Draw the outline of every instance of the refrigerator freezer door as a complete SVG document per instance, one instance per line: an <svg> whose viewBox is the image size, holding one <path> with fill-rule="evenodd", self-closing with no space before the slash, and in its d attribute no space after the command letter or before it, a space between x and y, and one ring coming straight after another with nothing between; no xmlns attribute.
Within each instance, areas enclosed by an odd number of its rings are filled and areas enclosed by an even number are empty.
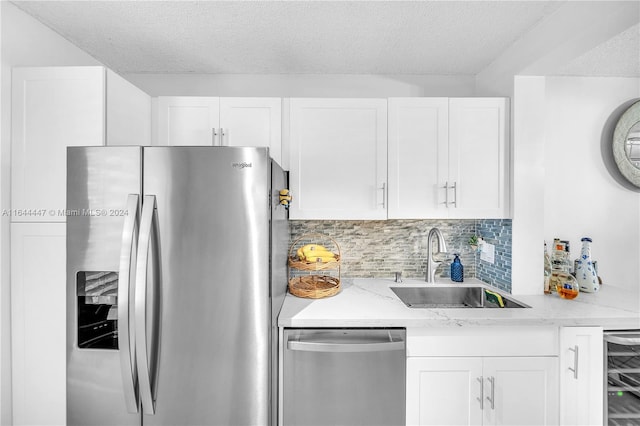
<svg viewBox="0 0 640 426"><path fill-rule="evenodd" d="M270 164L267 150L263 148L203 147L152 147L144 149L144 194L156 196L160 261L160 295L155 295L160 302L160 335L155 414L142 417L144 425L222 425L269 424L269 341L270 319L269 292L269 210Z"/></svg>
<svg viewBox="0 0 640 426"><path fill-rule="evenodd" d="M129 413L126 404L120 353L117 336L119 327L118 296L120 260L125 219L128 215L127 206L128 194L141 194L141 147L95 147L85 148L73 147L67 153L67 262L67 421L69 425L140 425L140 413ZM130 387L127 395L136 397Z"/></svg>

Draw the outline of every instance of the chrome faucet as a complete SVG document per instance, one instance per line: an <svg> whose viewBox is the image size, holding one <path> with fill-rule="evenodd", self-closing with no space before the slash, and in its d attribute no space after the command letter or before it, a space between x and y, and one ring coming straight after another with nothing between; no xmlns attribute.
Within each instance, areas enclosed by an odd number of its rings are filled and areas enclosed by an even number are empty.
<svg viewBox="0 0 640 426"><path fill-rule="evenodd" d="M433 247L433 243L434 235L437 239L437 243L438 247L436 253L447 253L446 244L443 236L441 232L438 228L433 228L428 232L427 247L427 263L426 282L432 283L435 282L435 273L437 268L443 261L435 261L433 257L434 256Z"/></svg>

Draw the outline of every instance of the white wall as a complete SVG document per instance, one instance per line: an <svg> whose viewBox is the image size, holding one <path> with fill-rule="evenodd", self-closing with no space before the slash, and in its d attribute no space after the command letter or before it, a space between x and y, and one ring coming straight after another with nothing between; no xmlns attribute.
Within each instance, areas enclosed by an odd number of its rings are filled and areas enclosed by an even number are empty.
<svg viewBox="0 0 640 426"><path fill-rule="evenodd" d="M544 223L543 218L544 202L545 108L545 77L517 76L514 80L514 93L512 103L512 185L512 294L541 294L543 290L543 239Z"/></svg>
<svg viewBox="0 0 640 426"><path fill-rule="evenodd" d="M11 68L17 66L101 65L99 62L7 1L0 1L1 55L0 86L0 209L10 209L10 166L11 82ZM10 279L9 260L10 242L9 233L10 225L8 216L0 216L0 362L0 425L12 425L11 403L11 373L10 324Z"/></svg>
<svg viewBox="0 0 640 426"><path fill-rule="evenodd" d="M546 82L546 124L544 198L544 236L547 241L557 237L570 240L573 259L580 253L582 236L593 237L592 256L598 262L599 272L604 284L637 289L640 285L640 188L632 188L622 182L615 166L606 162L611 159L611 141L615 123L621 114L620 107L640 98L640 80L632 78L549 77Z"/></svg>
<svg viewBox="0 0 640 426"><path fill-rule="evenodd" d="M292 74L274 75L207 75L185 74L123 74L125 78L151 96L221 96L225 97L242 96L275 97L378 97L445 96L457 97L475 96L475 78L471 76L422 76L416 75L394 76L372 75L296 75Z"/></svg>
<svg viewBox="0 0 640 426"><path fill-rule="evenodd" d="M514 213L513 230L514 294L539 294L542 284L542 239L550 241L555 237L571 241L572 259L579 255L581 236L593 237L592 254L598 265L604 284L639 291L640 284L640 190L626 183L615 167L611 152L611 138L615 124L625 107L640 97L640 78L556 77L516 77L514 101Z"/></svg>

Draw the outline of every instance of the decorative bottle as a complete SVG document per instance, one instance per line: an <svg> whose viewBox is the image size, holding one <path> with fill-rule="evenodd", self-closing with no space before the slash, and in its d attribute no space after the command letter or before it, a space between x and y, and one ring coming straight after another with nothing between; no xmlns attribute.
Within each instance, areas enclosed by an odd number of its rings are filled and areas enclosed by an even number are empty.
<svg viewBox="0 0 640 426"><path fill-rule="evenodd" d="M546 241L544 244L544 293L549 294L553 291L550 284L552 272L552 266L550 258L547 249Z"/></svg>
<svg viewBox="0 0 640 426"><path fill-rule="evenodd" d="M455 282L463 282L464 276L463 270L464 270L463 266L461 262L458 254L455 254L454 260L451 264L451 280Z"/></svg>
<svg viewBox="0 0 640 426"><path fill-rule="evenodd" d="M587 237L581 238L582 244L581 254L579 259L577 259L575 272L576 278L579 284L580 291L592 293L599 291L599 284L597 275L591 257L591 247L592 239Z"/></svg>

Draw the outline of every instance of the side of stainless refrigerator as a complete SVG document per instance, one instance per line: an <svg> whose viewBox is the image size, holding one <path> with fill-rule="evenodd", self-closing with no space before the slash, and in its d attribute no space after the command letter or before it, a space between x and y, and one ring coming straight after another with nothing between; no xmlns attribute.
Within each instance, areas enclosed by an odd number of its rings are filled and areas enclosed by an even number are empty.
<svg viewBox="0 0 640 426"><path fill-rule="evenodd" d="M67 365L67 419L69 425L217 425L270 424L276 419L277 337L275 321L286 292L286 266L288 227L286 210L278 202L278 191L286 187L286 174L269 157L267 148L197 147L90 147L68 149L67 229Z"/></svg>

